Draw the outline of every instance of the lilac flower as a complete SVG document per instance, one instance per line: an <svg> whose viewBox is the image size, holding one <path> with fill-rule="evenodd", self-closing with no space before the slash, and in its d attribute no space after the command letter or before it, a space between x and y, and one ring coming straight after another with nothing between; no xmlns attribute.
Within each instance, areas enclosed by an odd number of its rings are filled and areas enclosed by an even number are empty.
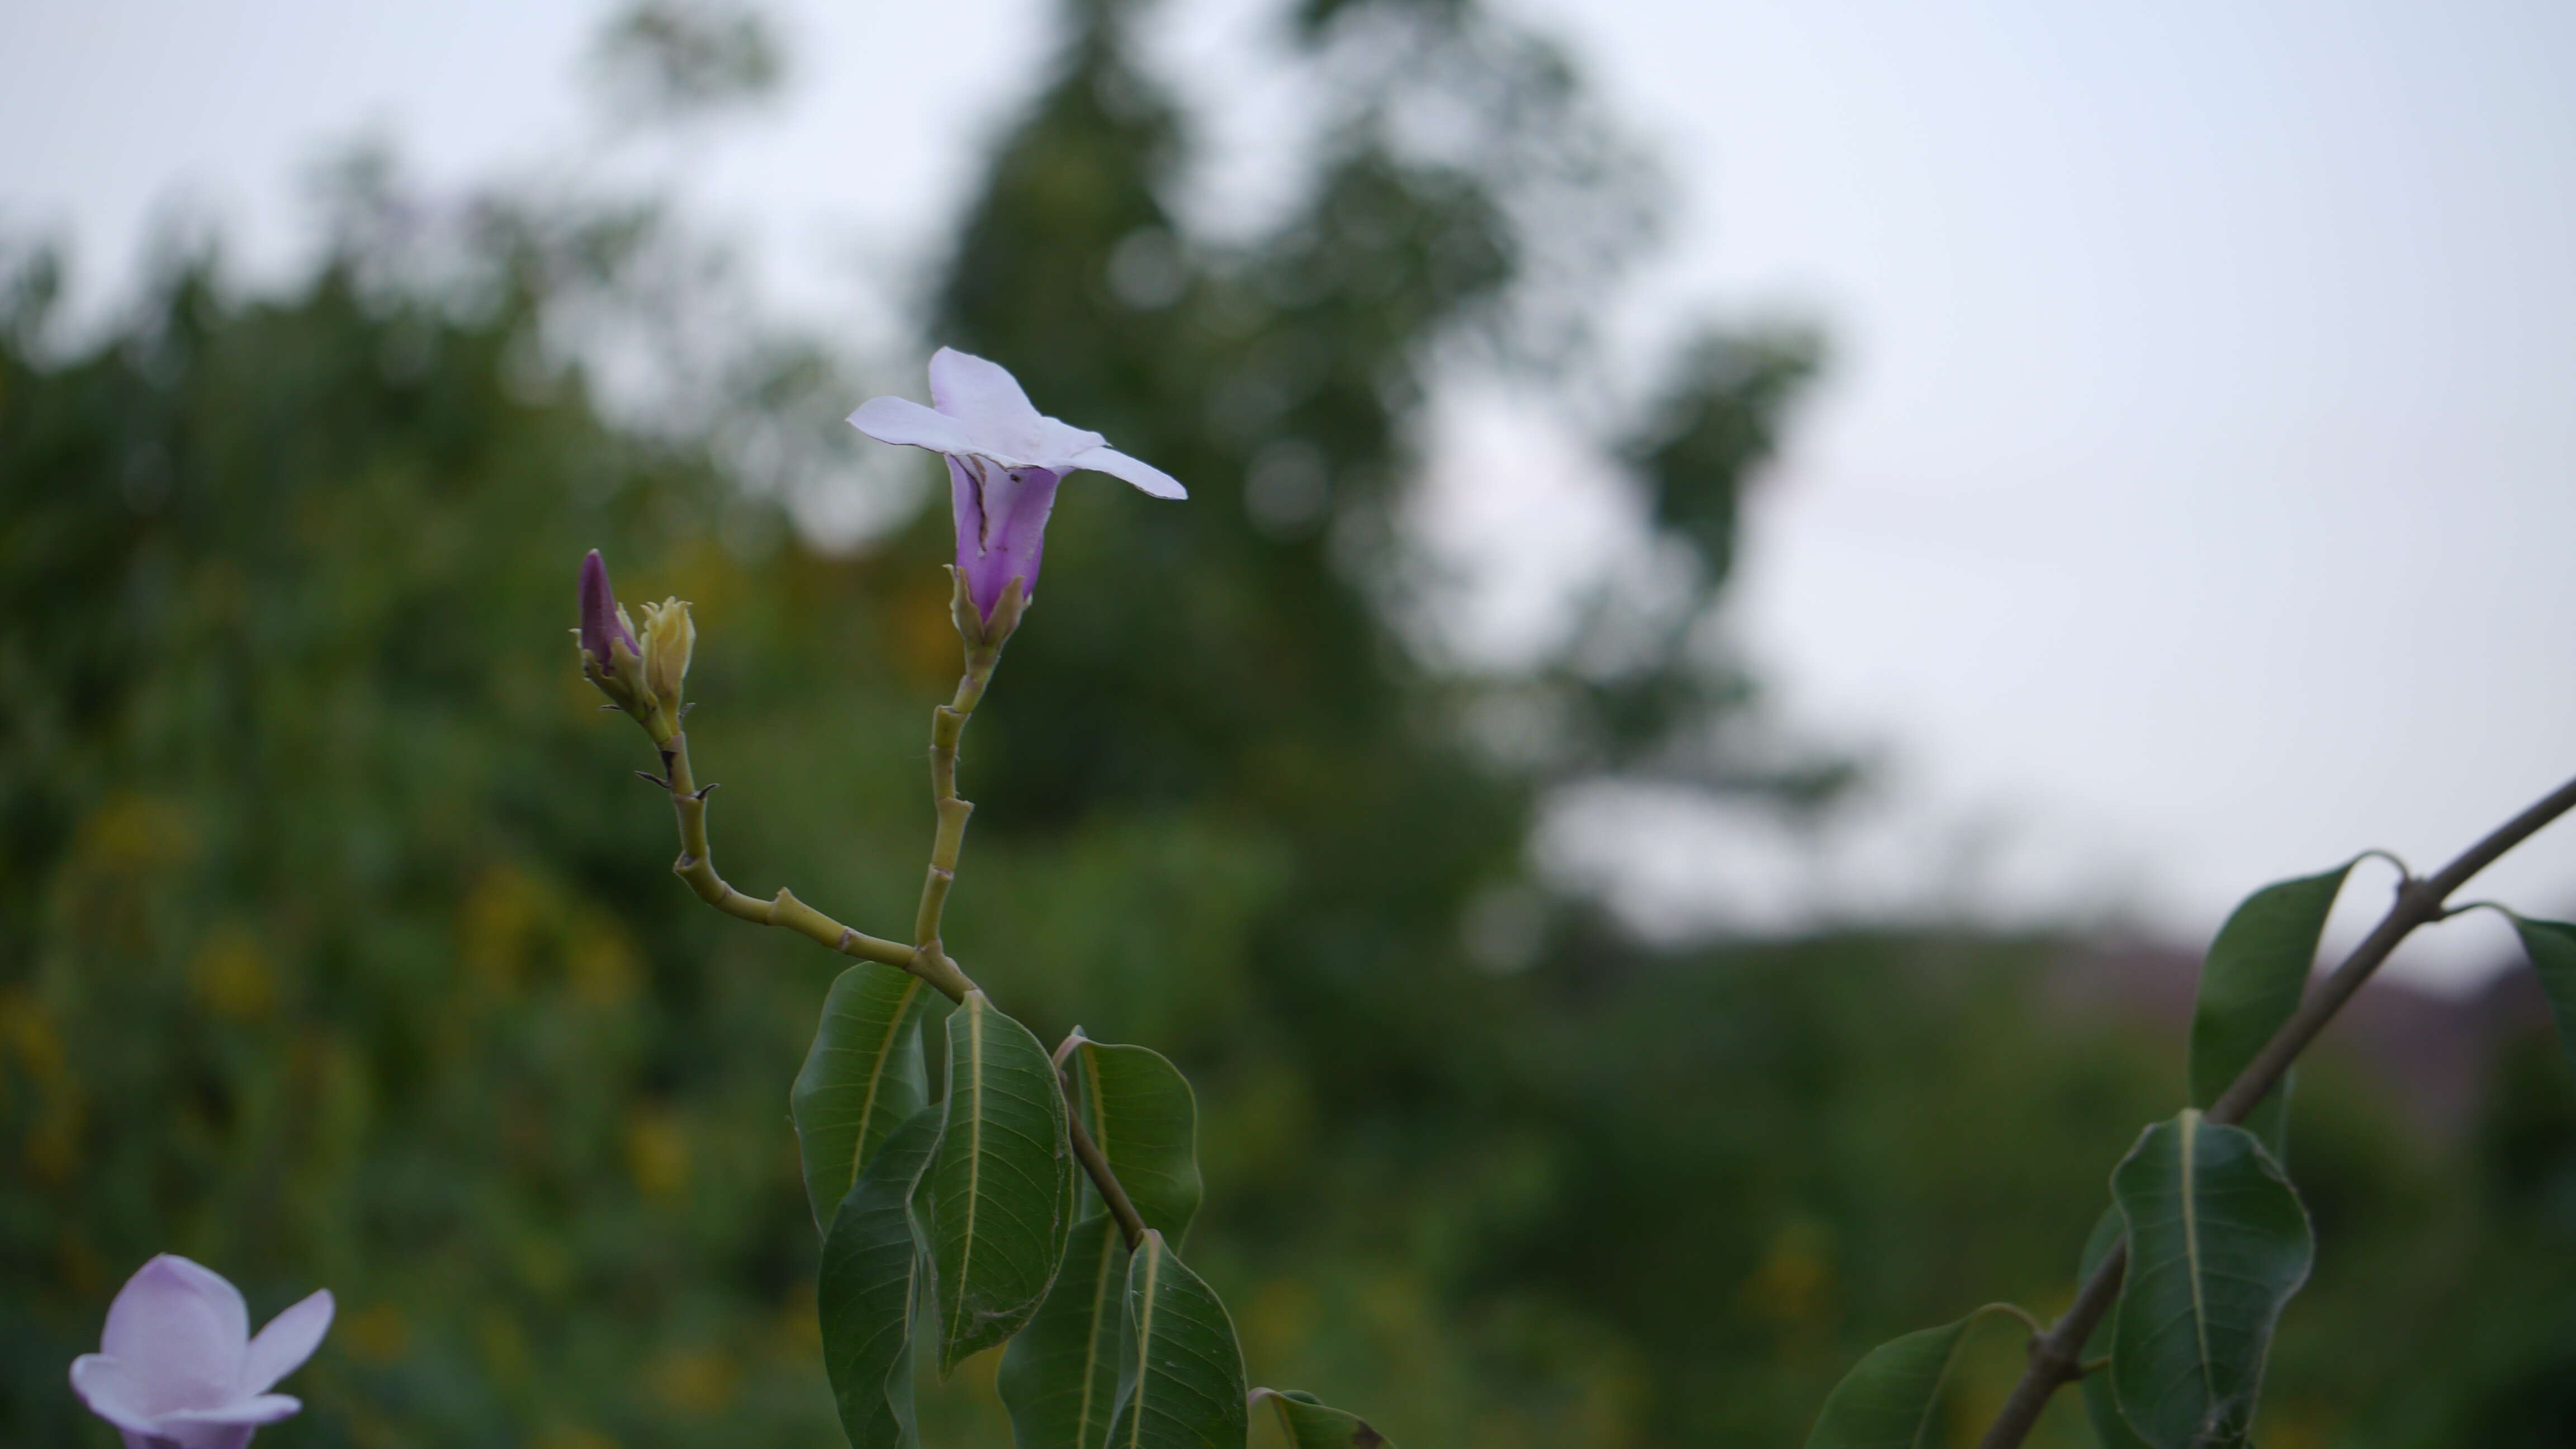
<svg viewBox="0 0 2576 1449"><path fill-rule="evenodd" d="M134 1274L109 1307L100 1353L80 1355L71 1366L70 1383L89 1408L119 1430L128 1449L242 1449L257 1428L298 1413L300 1400L268 1390L312 1356L335 1312L331 1293L320 1290L283 1311L252 1338L243 1297L224 1277L186 1258L165 1254L152 1259Z"/></svg>
<svg viewBox="0 0 2576 1449"><path fill-rule="evenodd" d="M1186 488L1161 470L1107 446L1104 437L1040 414L1005 368L983 359L942 347L929 362L931 409L899 397L872 398L849 417L851 424L878 441L920 447L944 455L950 472L957 542L957 567L980 617L987 623L1011 579L1022 579L1024 592L1033 593L1042 553L1044 528L1062 476L1084 468L1113 474L1156 498L1186 499Z"/></svg>

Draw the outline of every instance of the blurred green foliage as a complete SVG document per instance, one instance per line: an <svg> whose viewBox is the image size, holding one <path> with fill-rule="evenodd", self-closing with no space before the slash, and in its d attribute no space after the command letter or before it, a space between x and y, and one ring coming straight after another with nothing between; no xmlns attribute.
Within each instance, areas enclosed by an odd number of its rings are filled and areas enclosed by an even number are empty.
<svg viewBox="0 0 2576 1449"><path fill-rule="evenodd" d="M1187 120L1136 67L1130 7L1080 0L1052 77L996 153L934 297L932 333L1011 366L1039 403L1189 481L1182 506L1077 478L1058 506L1043 592L967 739L964 791L981 803L950 912L950 947L1025 1022L1158 1047L1198 1084L1209 1200L1191 1256L1235 1312L1255 1383L1314 1389L1419 1449L1790 1444L1862 1348L2002 1296L2054 1308L2121 1152L2181 1097L2179 1043L2084 1027L2040 1004L2057 942L1891 934L1658 951L1529 881L1524 842L1548 790L1610 776L1816 809L1842 767L1737 744L1749 687L1702 646L1738 540L1738 502L1818 353L1800 336L1710 334L1606 445L1687 581L1680 606L1604 591L1558 651L1504 677L1432 669L1398 622L1428 586L1402 531L1422 402L1438 367L1468 356L1545 387L1592 362L1580 322L1651 213L1652 185L1551 50L1460 0L1310 5L1298 42L1332 109L1306 189L1254 240L1213 242L1173 215ZM124 1273L165 1248L230 1273L261 1315L328 1284L343 1314L275 1445L820 1445L837 1441L813 1320L814 1243L784 1103L836 958L709 913L667 876L671 826L630 727L598 714L568 644L575 561L603 546L627 597L689 597L701 622L692 734L727 875L886 932L906 921L930 825L923 734L954 673L940 508L854 557L810 548L741 461L744 417L795 431L798 399L865 395L795 348L768 349L701 416L641 426L599 400L600 316L664 318L671 239L644 210L486 200L447 218L383 188L355 193L327 262L277 297L236 296L208 258L179 261L121 327L75 351L49 341L47 261L12 266L0 348L0 1440L109 1444L63 1383ZM2328 1066L2306 1088L2293 1167L2319 1219L2322 1268L2284 1326L2267 1443L2562 1445L2576 1426L2576 1110L2555 1061L2535 1052L2472 1141L2419 1143ZM988 1354L923 1402L933 1444L1004 1444ZM2016 1371L2012 1343L1973 1348L1956 1420L1966 1435ZM1527 940L1498 974L1461 926L1496 899ZM1498 752L1468 722L1500 702L1545 725ZM2071 1401L2043 1432L2081 1443Z"/></svg>

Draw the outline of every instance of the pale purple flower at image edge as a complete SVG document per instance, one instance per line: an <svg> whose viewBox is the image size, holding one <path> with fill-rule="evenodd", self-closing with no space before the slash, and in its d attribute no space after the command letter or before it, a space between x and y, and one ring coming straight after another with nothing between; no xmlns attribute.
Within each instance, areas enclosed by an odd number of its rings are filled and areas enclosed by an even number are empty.
<svg viewBox="0 0 2576 1449"><path fill-rule="evenodd" d="M919 447L944 455L951 476L958 567L980 616L987 622L1012 577L1033 596L1043 549L1043 534L1059 482L1077 470L1101 471L1123 479L1154 498L1185 499L1187 490L1167 473L1107 446L1105 437L1040 414L1008 371L984 359L943 347L932 358L928 368L933 407L892 396L869 400L847 419L856 428L881 442Z"/></svg>
<svg viewBox="0 0 2576 1449"><path fill-rule="evenodd" d="M165 1253L150 1260L129 1279L108 1309L99 1353L80 1355L70 1367L71 1386L90 1410L119 1430L128 1449L242 1449L257 1428L300 1412L301 1401L269 1390L313 1355L333 1320L334 1300L327 1290L317 1291L278 1314L253 1338L244 1299L228 1280L189 1259Z"/></svg>

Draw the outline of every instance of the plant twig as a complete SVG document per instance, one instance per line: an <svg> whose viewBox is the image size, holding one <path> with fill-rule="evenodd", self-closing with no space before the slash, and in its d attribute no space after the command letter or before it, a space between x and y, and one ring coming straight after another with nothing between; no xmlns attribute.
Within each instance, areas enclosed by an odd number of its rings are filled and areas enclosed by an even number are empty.
<svg viewBox="0 0 2576 1449"><path fill-rule="evenodd" d="M1072 1098L1069 1083L1060 1083L1065 1087L1070 1138L1074 1153L1097 1188L1131 1251L1141 1246L1147 1227L1102 1152L1081 1121L1078 1106Z"/></svg>
<svg viewBox="0 0 2576 1449"><path fill-rule="evenodd" d="M2502 855L2576 806L2576 780L2571 780L2477 842L2430 878L2401 880L2395 901L2367 938L2316 987L2206 1112L2207 1121L2224 1124L2237 1122L2272 1090L2304 1050L2414 928L2444 918L2447 898ZM2018 1449L2057 1389L2081 1375L2081 1349L2118 1297L2127 1259L2125 1238L2104 1257L2056 1324L2032 1341L2029 1364L1979 1445L1981 1449Z"/></svg>
<svg viewBox="0 0 2576 1449"><path fill-rule="evenodd" d="M963 728L989 683L1002 643L968 643L966 669L951 703L934 711L931 762L938 825L912 946L859 932L808 906L783 887L769 902L744 894L724 881L713 865L705 817L708 794L716 787L696 787L684 731L674 730L659 746L665 777L645 777L669 792L677 815L682 849L672 868L708 904L739 919L791 930L842 954L897 967L919 976L955 1002L977 987L945 952L938 932L961 850L964 828L973 806L956 794L956 765ZM1120 1227L1131 1250L1142 1242L1146 1228L1103 1154L1082 1123L1067 1086L1068 1127L1072 1149Z"/></svg>
<svg viewBox="0 0 2576 1449"><path fill-rule="evenodd" d="M672 869L709 905L738 919L791 930L841 954L912 970L915 948L860 932L801 902L785 887L767 901L742 893L724 880L714 866L706 821L707 797L715 787L698 788L695 783L685 733L675 731L659 745L664 777L645 777L669 793L677 818L681 849ZM937 977L929 977L933 984L949 990Z"/></svg>
<svg viewBox="0 0 2576 1449"><path fill-rule="evenodd" d="M937 827L914 927L914 960L904 964L937 985L943 977L966 978L945 953L940 934L947 897L953 884L967 821L975 806L958 795L956 784L957 759L963 730L988 685L1000 651L1001 640L967 644L965 669L951 703L934 709L930 760Z"/></svg>
<svg viewBox="0 0 2576 1449"><path fill-rule="evenodd" d="M1068 1112L1069 1130L1074 1151L1092 1177L1131 1251L1141 1246L1147 1226L1114 1175L1101 1150L1081 1122L1081 1104L1076 1097L1066 1065L1074 1052L1089 1041L1077 1024L1051 1056Z"/></svg>

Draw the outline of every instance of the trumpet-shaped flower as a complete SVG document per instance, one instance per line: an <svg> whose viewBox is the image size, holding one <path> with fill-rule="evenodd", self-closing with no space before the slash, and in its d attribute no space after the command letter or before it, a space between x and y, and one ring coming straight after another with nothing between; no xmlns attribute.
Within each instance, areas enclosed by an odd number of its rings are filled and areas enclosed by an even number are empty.
<svg viewBox="0 0 2576 1449"><path fill-rule="evenodd" d="M1186 488L1163 471L1107 446L1105 437L1040 414L1008 371L984 359L942 347L928 364L933 407L892 396L872 399L849 416L850 424L881 442L919 447L944 455L951 477L958 571L979 614L987 624L1012 578L1021 579L1024 593L1033 593L1039 570L1045 526L1062 476L1085 469L1110 473L1156 498L1185 499Z"/></svg>
<svg viewBox="0 0 2576 1449"><path fill-rule="evenodd" d="M224 1277L186 1258L165 1254L152 1259L134 1274L109 1307L99 1353L80 1355L70 1367L71 1386L93 1412L119 1430L128 1449L242 1449L257 1428L299 1412L300 1400L270 1391L279 1380L303 1364L318 1347L332 1319L335 1304L329 1291L318 1291L283 1311L251 1337L244 1298Z"/></svg>

